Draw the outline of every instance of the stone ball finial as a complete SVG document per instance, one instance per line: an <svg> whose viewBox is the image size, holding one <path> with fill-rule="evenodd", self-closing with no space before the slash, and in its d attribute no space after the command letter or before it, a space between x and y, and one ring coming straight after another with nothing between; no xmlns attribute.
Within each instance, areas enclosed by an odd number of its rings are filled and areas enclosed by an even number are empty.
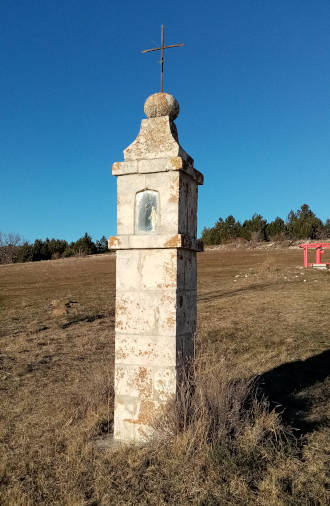
<svg viewBox="0 0 330 506"><path fill-rule="evenodd" d="M179 104L174 96L164 92L160 92L149 96L146 101L144 107L144 111L147 117L150 118L165 116L169 116L171 121L174 121L177 117L179 113Z"/></svg>

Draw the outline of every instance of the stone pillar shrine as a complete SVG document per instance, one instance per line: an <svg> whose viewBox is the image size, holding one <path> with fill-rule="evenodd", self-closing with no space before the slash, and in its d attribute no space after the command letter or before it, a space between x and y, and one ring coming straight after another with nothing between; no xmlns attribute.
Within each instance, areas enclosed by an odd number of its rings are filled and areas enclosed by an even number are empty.
<svg viewBox="0 0 330 506"><path fill-rule="evenodd" d="M193 160L180 146L174 121L179 114L179 104L173 96L161 92L150 96L145 103L144 109L147 119L142 119L140 131L136 139L124 152L124 161L114 163L112 172L117 178L117 236L109 238L109 249L116 250L116 306L115 329L115 387L114 440L129 442L145 440L152 432L151 424L153 419L159 415L167 401L175 396L180 370L186 359L193 356L196 325L197 285L196 252L202 251L202 244L196 239L197 227L197 186L203 183L203 175L193 167Z"/></svg>

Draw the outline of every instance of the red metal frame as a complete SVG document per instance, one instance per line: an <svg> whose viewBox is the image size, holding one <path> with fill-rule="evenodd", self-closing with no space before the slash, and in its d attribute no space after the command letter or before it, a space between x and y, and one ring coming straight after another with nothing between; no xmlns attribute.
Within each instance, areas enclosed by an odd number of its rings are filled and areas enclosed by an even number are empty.
<svg viewBox="0 0 330 506"><path fill-rule="evenodd" d="M305 243L307 244L302 244L298 247L304 248L304 267L307 268L313 266L314 264L308 262L308 250L311 249L315 249L316 259L314 263L318 265L322 263L321 258L324 253L324 249L328 248L329 250L330 248L330 243ZM330 266L330 261L325 264Z"/></svg>

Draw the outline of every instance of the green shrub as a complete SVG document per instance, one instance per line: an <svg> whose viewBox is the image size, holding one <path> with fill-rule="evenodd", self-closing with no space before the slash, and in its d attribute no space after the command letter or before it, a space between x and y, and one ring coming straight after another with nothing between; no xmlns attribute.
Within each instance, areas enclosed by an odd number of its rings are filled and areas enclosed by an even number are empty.
<svg viewBox="0 0 330 506"><path fill-rule="evenodd" d="M86 232L83 237L82 237L75 242L71 243L69 247L73 249L75 255L87 255L96 253L96 247L90 236L89 236L87 232Z"/></svg>
<svg viewBox="0 0 330 506"><path fill-rule="evenodd" d="M100 238L101 239L96 241L96 253L104 253L108 251L108 242L105 236L104 235Z"/></svg>

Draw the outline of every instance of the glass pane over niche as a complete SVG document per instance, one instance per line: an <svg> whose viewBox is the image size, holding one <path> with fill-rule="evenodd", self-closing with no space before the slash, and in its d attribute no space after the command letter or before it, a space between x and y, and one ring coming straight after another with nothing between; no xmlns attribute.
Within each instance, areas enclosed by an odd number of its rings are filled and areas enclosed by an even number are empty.
<svg viewBox="0 0 330 506"><path fill-rule="evenodd" d="M149 233L156 232L158 226L159 220L159 195L157 191L150 190L146 190L136 194L136 233Z"/></svg>

